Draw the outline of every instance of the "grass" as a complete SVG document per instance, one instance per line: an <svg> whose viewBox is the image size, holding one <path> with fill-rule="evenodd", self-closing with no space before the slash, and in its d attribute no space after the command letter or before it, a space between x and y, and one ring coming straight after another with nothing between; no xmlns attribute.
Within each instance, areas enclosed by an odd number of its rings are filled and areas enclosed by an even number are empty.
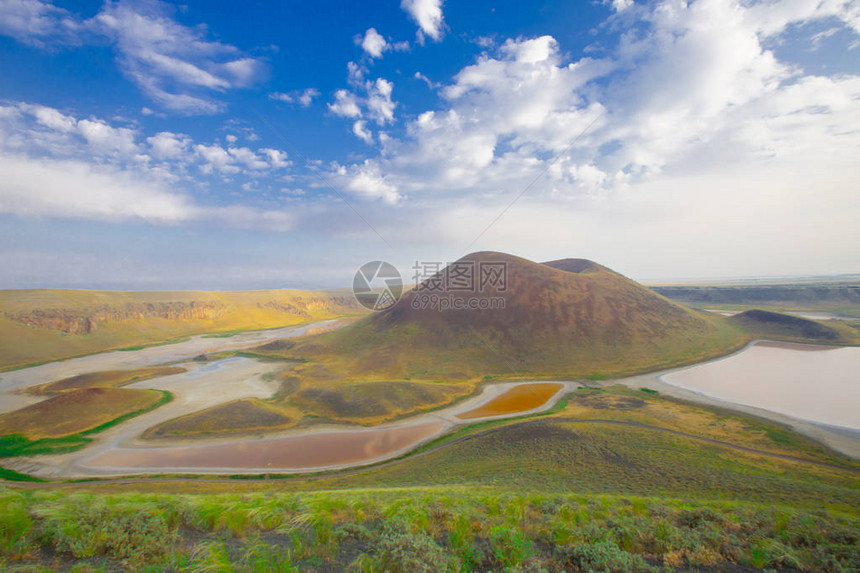
<svg viewBox="0 0 860 573"><path fill-rule="evenodd" d="M156 390L94 387L63 392L46 400L0 416L0 435L9 434L21 434L30 439L55 438L81 433L133 412L145 411L154 407L163 400L163 393Z"/></svg>
<svg viewBox="0 0 860 573"><path fill-rule="evenodd" d="M132 411L128 411L116 417L102 423L79 432L58 437L41 438L32 440L21 434L7 434L0 436L0 458L49 454L60 454L78 450L84 447L93 440L88 436L105 430L127 420L153 410L172 401L173 396L169 391L157 390L160 395L157 401Z"/></svg>
<svg viewBox="0 0 860 573"><path fill-rule="evenodd" d="M269 431L286 428L294 424L294 420L276 408L260 400L248 399L220 405L171 420L147 430L142 437L150 439L159 438L207 436L229 434L246 434L250 432Z"/></svg>
<svg viewBox="0 0 860 573"><path fill-rule="evenodd" d="M858 568L858 516L821 508L808 510L746 502L708 502L640 496L520 491L496 487L469 488L457 486L294 493L205 495L157 495L136 493L104 495L0 491L0 565L6 570L50 565L57 568L88 567L92 570L171 571L378 571L407 572L512 571L668 571L736 565L759 568L790 568L808 571L850 571Z"/></svg>

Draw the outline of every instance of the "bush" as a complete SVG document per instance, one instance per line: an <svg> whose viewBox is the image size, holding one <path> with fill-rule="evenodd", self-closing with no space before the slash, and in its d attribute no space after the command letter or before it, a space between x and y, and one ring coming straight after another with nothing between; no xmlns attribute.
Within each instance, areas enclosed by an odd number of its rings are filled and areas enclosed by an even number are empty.
<svg viewBox="0 0 860 573"><path fill-rule="evenodd" d="M612 573L616 572L623 573L649 572L653 570L644 560L641 556L628 553L619 548L615 543L608 541L601 541L596 543L570 546L562 546L557 549L557 557L563 565L573 567L577 570Z"/></svg>

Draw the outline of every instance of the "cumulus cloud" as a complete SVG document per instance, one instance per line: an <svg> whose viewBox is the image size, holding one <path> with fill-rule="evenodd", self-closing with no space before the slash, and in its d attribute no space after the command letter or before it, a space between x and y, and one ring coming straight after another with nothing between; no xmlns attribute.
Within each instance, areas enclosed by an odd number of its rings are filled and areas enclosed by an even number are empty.
<svg viewBox="0 0 860 573"><path fill-rule="evenodd" d="M334 101L329 103L328 107L331 112L341 117L356 119L361 118L366 118L381 126L395 122L394 113L398 103L392 100L393 83L383 78L378 78L374 81L364 79L368 69L349 61L348 70L348 81L354 91L343 89L335 91ZM373 135L367 127L367 121L363 119L353 123L353 133L367 143L372 143Z"/></svg>
<svg viewBox="0 0 860 573"><path fill-rule="evenodd" d="M375 28L369 28L365 33L363 37L357 37L357 42L368 55L373 58L378 58L382 57L384 51L391 48L383 36L379 34Z"/></svg>
<svg viewBox="0 0 860 573"><path fill-rule="evenodd" d="M402 9L407 12L414 21L418 24L421 34L428 36L435 41L441 40L443 31L443 23L442 0L402 0L401 5ZM419 36L419 41L421 41L422 36Z"/></svg>
<svg viewBox="0 0 860 573"><path fill-rule="evenodd" d="M164 131L143 139L134 129L114 125L98 117L79 118L50 107L26 103L0 105L0 168L4 175L0 184L0 212L24 216L57 217L110 221L137 219L160 224L175 224L192 221L217 220L244 226L254 219L260 228L284 229L295 219L277 210L245 206L209 206L199 203L185 188L193 188L185 174L186 166L196 163L203 173L216 173L254 178L263 173L273 173L290 167L286 152L272 148L252 149L245 147L196 144L188 135Z"/></svg>
<svg viewBox="0 0 860 573"><path fill-rule="evenodd" d="M557 256L569 256L568 249L610 233L619 240L607 241L623 252L628 241L688 264L691 274L708 272L695 256L696 250L718 249L713 234L750 237L730 223L716 224L706 232L689 223L701 213L717 212L723 204L743 209L738 225L777 236L788 220L812 245L847 244L859 238L850 219L857 216L850 190L857 175L856 149L860 148L860 76L806 74L800 66L781 60L769 48L788 24L775 26L755 10L766 5L703 0L692 3L629 4L611 17L610 25L618 25L616 40L572 60L552 37L513 38L497 44L439 88L442 104L410 118L403 136L385 138L378 156L331 169L332 179L357 196L389 207L380 233L416 241L451 241L462 250L524 189L530 189L517 205L516 226L503 219L488 232L483 248L558 248ZM843 206L831 212L833 233L816 236L805 215L822 210L822 203ZM833 11L822 2L797 17L799 2L780 19L797 25ZM784 246L761 245L759 255L772 257L784 251ZM352 127L357 137L373 122L362 106L364 124ZM677 245L678 233L690 238L689 244ZM810 253L798 240L791 243L801 252ZM407 222L421 219L420 229Z"/></svg>
<svg viewBox="0 0 860 573"><path fill-rule="evenodd" d="M335 101L328 104L328 109L336 115L343 117L351 118L360 117L362 113L359 107L357 96L347 90L342 89L335 92Z"/></svg>
<svg viewBox="0 0 860 573"><path fill-rule="evenodd" d="M367 144L373 144L373 135L371 131L367 127L367 122L364 120L356 120L353 125L353 133Z"/></svg>

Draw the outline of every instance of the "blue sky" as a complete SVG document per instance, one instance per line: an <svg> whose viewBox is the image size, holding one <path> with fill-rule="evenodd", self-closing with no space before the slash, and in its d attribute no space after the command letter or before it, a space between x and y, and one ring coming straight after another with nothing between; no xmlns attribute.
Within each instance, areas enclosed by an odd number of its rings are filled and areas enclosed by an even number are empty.
<svg viewBox="0 0 860 573"><path fill-rule="evenodd" d="M642 2L390 0L364 3L83 1L0 0L0 288L230 289L346 286L365 260L388 259L408 275L413 262L447 262L474 250L502 250L537 260L589 257L640 280L860 272L860 2L853 0Z"/></svg>

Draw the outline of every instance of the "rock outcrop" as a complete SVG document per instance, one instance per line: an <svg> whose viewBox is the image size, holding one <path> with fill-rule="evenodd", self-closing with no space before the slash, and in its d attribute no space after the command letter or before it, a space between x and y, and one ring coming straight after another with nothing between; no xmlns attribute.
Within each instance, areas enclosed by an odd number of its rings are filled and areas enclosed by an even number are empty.
<svg viewBox="0 0 860 573"><path fill-rule="evenodd" d="M94 332L100 322L113 321L138 320L149 318L159 318L171 320L186 320L191 319L214 320L226 313L227 306L222 303L193 301L189 302L171 301L152 303L130 303L120 306L103 305L81 309L65 309L61 308L35 309L30 311L11 314L7 313L6 317L28 326L57 330L70 334L88 334Z"/></svg>

